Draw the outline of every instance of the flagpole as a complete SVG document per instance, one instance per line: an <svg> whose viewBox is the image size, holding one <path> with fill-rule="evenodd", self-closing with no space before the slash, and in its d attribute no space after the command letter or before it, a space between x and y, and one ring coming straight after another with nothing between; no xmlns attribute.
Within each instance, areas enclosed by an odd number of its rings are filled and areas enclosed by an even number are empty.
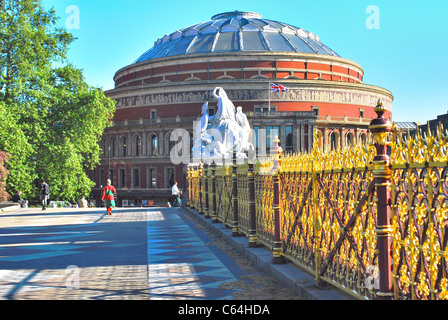
<svg viewBox="0 0 448 320"><path fill-rule="evenodd" d="M268 111L270 114L271 108L271 82L269 82L269 94L268 107Z"/></svg>

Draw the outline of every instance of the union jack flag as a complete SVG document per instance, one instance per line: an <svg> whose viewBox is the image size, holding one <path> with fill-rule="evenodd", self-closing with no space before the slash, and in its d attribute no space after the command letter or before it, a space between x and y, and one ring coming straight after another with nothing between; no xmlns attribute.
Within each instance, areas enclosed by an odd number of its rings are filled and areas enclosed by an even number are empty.
<svg viewBox="0 0 448 320"><path fill-rule="evenodd" d="M287 87L277 83L271 83L271 91L274 92L284 92L288 90L288 88Z"/></svg>

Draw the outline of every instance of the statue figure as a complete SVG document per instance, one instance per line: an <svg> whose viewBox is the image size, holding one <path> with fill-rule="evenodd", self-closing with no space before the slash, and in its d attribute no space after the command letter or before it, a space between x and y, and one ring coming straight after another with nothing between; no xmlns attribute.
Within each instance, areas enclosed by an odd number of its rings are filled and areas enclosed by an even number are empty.
<svg viewBox="0 0 448 320"><path fill-rule="evenodd" d="M213 96L218 99L218 110L214 117L214 121L219 123L219 121L224 121L227 119L235 121L235 108L232 102L228 99L227 95L224 90L220 87L216 87L213 92Z"/></svg>
<svg viewBox="0 0 448 320"><path fill-rule="evenodd" d="M208 102L205 102L202 107L201 116L201 117L196 126L194 141L194 145L192 150L193 152L193 158L199 158L200 160L206 140L205 134L206 136L206 130L209 122L208 107Z"/></svg>
<svg viewBox="0 0 448 320"><path fill-rule="evenodd" d="M209 117L207 112L208 108L208 102L204 103L202 110L202 115L196 126L193 150L193 159L198 160L205 161L213 159L232 158L234 150L239 158L246 158L246 153L252 146L249 141L250 133L250 127L246 115L242 112L242 108L238 107L236 113L234 104L228 98L226 92L220 87L216 87L213 91L213 95L218 101L218 112L213 116Z"/></svg>
<svg viewBox="0 0 448 320"><path fill-rule="evenodd" d="M245 152L249 150L250 142L250 126L246 116L242 111L242 107L238 105L237 110L237 111L235 115L236 122L240 125L241 129L241 130L240 134L241 138L239 142L239 146L238 151L241 152Z"/></svg>
<svg viewBox="0 0 448 320"><path fill-rule="evenodd" d="M208 101L207 103L206 101L202 107L201 117L198 126L199 134L201 138L204 138L206 129L207 129L209 119L208 108Z"/></svg>

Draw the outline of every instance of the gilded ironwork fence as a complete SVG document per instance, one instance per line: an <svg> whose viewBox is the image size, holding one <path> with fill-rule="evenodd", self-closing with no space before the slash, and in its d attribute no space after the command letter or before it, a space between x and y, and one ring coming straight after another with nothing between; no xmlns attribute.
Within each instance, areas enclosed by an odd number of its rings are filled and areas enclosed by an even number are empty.
<svg viewBox="0 0 448 320"><path fill-rule="evenodd" d="M394 290L394 297L398 299L448 299L447 261L448 253L447 247L448 235L448 178L447 174L448 166L447 144L448 135L440 125L435 135L429 131L424 135L418 133L414 136L395 133L392 140L393 146L391 157L391 199L393 240L392 253L393 260L392 267L392 278Z"/></svg>
<svg viewBox="0 0 448 320"><path fill-rule="evenodd" d="M350 292L354 292L361 297L372 298L373 294L368 282L373 272L377 267L375 249L375 229L376 209L373 176L369 163L373 158L372 148L364 146L324 154L316 144L311 154L288 155L283 158L280 169L282 221L282 248L284 256L301 267L316 275L316 280L321 283L323 281Z"/></svg>
<svg viewBox="0 0 448 320"><path fill-rule="evenodd" d="M274 188L273 178L271 174L273 163L272 161L262 161L255 164L254 178L255 198L255 219L257 234L257 241L270 249L274 249L274 192L273 188Z"/></svg>
<svg viewBox="0 0 448 320"><path fill-rule="evenodd" d="M375 110L379 116L371 121L372 140L368 145L352 147L340 151L324 152L320 150L316 131L312 152L283 155L276 139L271 158L236 165L236 158L232 164L218 166L214 163L205 170L201 166L187 168L189 205L201 213L208 212L213 222L220 222L231 228L234 236L243 235L249 238L249 246L264 246L273 252L273 263L281 263L288 260L314 275L318 284L331 284L360 299L448 299L448 293L448 133L440 126L436 133L403 134L392 129L392 125L383 118L384 109L379 102Z"/></svg>
<svg viewBox="0 0 448 320"><path fill-rule="evenodd" d="M231 172L232 169L230 165L225 165L226 164L217 167L216 172L216 199L217 207L216 205L217 218L220 222L229 227L232 227L232 221L233 207L232 198L233 188Z"/></svg>

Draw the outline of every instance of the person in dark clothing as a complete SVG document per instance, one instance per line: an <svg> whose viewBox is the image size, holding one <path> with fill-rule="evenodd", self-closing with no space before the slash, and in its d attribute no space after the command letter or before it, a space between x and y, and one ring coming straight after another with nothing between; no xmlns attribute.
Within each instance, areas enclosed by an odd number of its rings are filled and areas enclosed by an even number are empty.
<svg viewBox="0 0 448 320"><path fill-rule="evenodd" d="M21 195L21 191L18 191L13 195L12 200L13 202L18 203L19 203L22 208L26 208L29 201L22 199Z"/></svg>
<svg viewBox="0 0 448 320"><path fill-rule="evenodd" d="M42 210L46 210L48 198L49 196L49 187L47 183L43 180L42 180L40 198L41 198L42 206Z"/></svg>

